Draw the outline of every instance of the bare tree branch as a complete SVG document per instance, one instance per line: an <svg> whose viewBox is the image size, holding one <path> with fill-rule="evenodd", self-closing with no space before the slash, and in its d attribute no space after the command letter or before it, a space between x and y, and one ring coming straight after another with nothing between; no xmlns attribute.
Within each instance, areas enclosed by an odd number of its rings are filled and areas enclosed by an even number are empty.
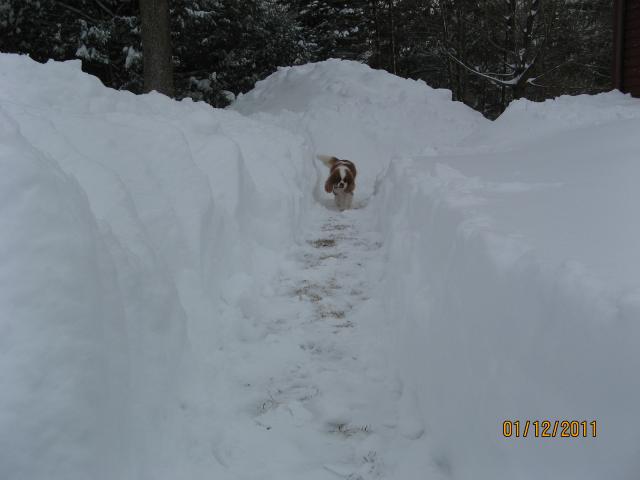
<svg viewBox="0 0 640 480"><path fill-rule="evenodd" d="M55 3L66 9L79 15L85 19L95 24L99 23L99 21L87 15L81 10L62 2L58 1Z"/></svg>
<svg viewBox="0 0 640 480"><path fill-rule="evenodd" d="M470 67L450 53L447 49L444 49L445 53L455 62L470 72L482 77L498 86L507 86L511 87L514 83L513 80L504 80L496 78L490 75L485 74L471 67Z"/></svg>
<svg viewBox="0 0 640 480"><path fill-rule="evenodd" d="M94 0L95 3L104 11L112 17L116 16L114 15L116 14L112 11L105 5L99 0Z"/></svg>

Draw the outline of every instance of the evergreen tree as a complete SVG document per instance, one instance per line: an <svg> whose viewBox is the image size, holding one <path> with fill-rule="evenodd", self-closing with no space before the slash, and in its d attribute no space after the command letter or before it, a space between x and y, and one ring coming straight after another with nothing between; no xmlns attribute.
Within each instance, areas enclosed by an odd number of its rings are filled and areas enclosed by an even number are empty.
<svg viewBox="0 0 640 480"><path fill-rule="evenodd" d="M364 61L371 57L371 31L372 27L370 14L371 2L364 0L343 1L333 0L300 0L292 2L297 12L297 19L305 30L305 37L308 44L311 57L316 60L320 60L332 57Z"/></svg>
<svg viewBox="0 0 640 480"><path fill-rule="evenodd" d="M286 6L274 0L229 0L222 2L215 0L177 0L172 12L175 52L177 59L176 77L182 95L205 100L216 105L226 105L232 95L250 90L256 81L273 72L276 67L304 62L307 58L300 30Z"/></svg>
<svg viewBox="0 0 640 480"><path fill-rule="evenodd" d="M492 117L498 116L513 98L543 99L566 93L597 92L611 87L612 29L610 0L187 0L169 0L176 96L204 100L218 106L226 105L235 94L246 91L280 65L289 65L335 57L356 60L407 77L425 80L431 86L451 89L454 97ZM108 86L143 92L142 54L138 0L0 0L0 51L28 53L36 60L81 58L84 70L97 76Z"/></svg>

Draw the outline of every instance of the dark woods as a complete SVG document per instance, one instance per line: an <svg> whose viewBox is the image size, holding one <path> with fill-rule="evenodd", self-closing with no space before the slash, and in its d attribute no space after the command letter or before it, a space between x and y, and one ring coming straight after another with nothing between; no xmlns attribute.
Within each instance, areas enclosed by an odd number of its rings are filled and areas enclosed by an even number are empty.
<svg viewBox="0 0 640 480"><path fill-rule="evenodd" d="M246 91L281 65L292 65L334 57L357 60L404 77L424 80L431 86L451 89L455 98L493 118L499 115L512 99L524 97L538 100L563 94L590 93L611 89L612 33L612 8L610 0L387 0L383 1L281 0L169 0L170 51L162 42L161 16L154 15L154 6L167 0L0 0L0 51L27 53L37 60L82 58L84 70L97 76L108 86L140 92L145 88L144 64L141 29L141 9L147 25L153 25L155 37L146 43L148 53L155 45L172 54L171 62L163 62L163 53L158 53L159 71L173 71L173 85L168 86L177 98L191 97L224 107L235 94Z"/></svg>

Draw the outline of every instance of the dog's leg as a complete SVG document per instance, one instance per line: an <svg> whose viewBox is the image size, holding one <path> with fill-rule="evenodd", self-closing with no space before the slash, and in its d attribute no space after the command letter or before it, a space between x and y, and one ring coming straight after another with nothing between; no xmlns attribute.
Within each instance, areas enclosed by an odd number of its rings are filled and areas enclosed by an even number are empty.
<svg viewBox="0 0 640 480"><path fill-rule="evenodd" d="M345 209L351 209L352 207L353 193L347 193L345 196Z"/></svg>
<svg viewBox="0 0 640 480"><path fill-rule="evenodd" d="M351 193L347 193L343 191L337 191L335 194L335 200L337 208L341 211L348 210L346 209L351 209L353 194Z"/></svg>
<svg viewBox="0 0 640 480"><path fill-rule="evenodd" d="M342 212L345 208L345 196L344 192L340 191L336 191L335 194L335 199L336 207Z"/></svg>

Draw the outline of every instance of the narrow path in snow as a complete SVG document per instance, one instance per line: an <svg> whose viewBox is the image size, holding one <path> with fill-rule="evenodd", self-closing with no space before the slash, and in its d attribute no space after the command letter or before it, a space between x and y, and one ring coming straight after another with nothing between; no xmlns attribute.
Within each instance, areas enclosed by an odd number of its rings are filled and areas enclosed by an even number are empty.
<svg viewBox="0 0 640 480"><path fill-rule="evenodd" d="M386 478L384 452L395 440L401 387L390 373L376 344L379 340L362 333L376 303L369 296L376 277L376 266L381 265L379 236L369 231L366 208L341 213L318 207L303 244L293 254L291 264L287 265L262 300L261 312L254 321L262 333L258 336L246 335L244 345L227 373L229 379L242 379L245 397L235 432L227 431L218 443L215 454L221 464L238 478L317 479L343 478L352 480Z"/></svg>

